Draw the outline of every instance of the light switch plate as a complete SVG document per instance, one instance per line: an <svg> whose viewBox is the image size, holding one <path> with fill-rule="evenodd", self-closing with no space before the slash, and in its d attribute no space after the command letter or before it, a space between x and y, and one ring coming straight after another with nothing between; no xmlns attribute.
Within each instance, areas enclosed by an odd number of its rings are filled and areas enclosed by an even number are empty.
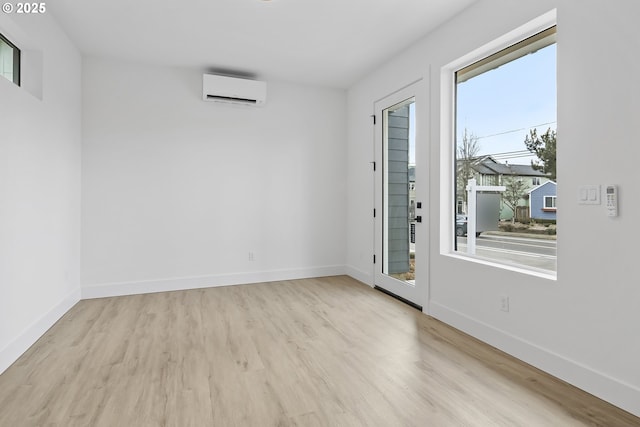
<svg viewBox="0 0 640 427"><path fill-rule="evenodd" d="M591 205L601 205L601 194L600 185L581 185L578 189L578 204Z"/></svg>

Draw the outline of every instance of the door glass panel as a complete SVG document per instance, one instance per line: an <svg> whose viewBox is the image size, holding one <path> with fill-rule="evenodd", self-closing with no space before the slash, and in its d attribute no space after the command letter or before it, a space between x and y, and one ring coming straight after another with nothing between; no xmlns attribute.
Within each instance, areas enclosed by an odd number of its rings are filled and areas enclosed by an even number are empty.
<svg viewBox="0 0 640 427"><path fill-rule="evenodd" d="M412 284L415 279L415 131L414 98L410 98L387 109L383 110L383 260L382 273Z"/></svg>

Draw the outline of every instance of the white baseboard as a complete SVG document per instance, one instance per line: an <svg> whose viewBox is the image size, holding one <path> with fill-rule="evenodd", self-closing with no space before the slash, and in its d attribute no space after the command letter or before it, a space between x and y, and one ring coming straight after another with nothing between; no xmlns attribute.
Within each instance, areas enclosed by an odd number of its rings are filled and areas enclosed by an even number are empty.
<svg viewBox="0 0 640 427"><path fill-rule="evenodd" d="M81 288L81 299L88 299L149 293L183 290L224 286L267 282L339 275L346 275L346 268L342 265L313 267L306 268L230 274L205 276L187 277L126 282L86 285Z"/></svg>
<svg viewBox="0 0 640 427"><path fill-rule="evenodd" d="M640 417L640 389L582 364L488 325L447 307L431 301L430 306L430 315L533 366L550 374L635 415Z"/></svg>
<svg viewBox="0 0 640 427"><path fill-rule="evenodd" d="M10 366L24 353L50 328L69 310L80 300L80 289L76 289L50 310L38 319L10 343L0 350L0 375Z"/></svg>
<svg viewBox="0 0 640 427"><path fill-rule="evenodd" d="M373 286L373 278L371 273L356 268L351 266L346 266L346 274L355 279L361 282L370 286Z"/></svg>

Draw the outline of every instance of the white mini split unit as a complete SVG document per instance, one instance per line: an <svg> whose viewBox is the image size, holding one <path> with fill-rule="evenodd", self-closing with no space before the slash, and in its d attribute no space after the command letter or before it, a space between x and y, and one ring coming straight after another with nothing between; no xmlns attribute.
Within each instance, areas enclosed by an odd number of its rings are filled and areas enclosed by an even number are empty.
<svg viewBox="0 0 640 427"><path fill-rule="evenodd" d="M247 79L207 74L203 74L203 100L209 101L259 106L263 106L266 102L266 82Z"/></svg>

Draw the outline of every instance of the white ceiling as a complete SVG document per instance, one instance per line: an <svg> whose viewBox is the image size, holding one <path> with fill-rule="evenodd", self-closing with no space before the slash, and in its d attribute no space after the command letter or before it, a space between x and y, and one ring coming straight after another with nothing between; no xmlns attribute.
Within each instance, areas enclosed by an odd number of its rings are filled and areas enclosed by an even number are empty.
<svg viewBox="0 0 640 427"><path fill-rule="evenodd" d="M54 0L48 3L48 8L83 54L152 64L236 72L263 79L272 79L346 88L366 73L444 22L476 0L182 0Z"/></svg>

